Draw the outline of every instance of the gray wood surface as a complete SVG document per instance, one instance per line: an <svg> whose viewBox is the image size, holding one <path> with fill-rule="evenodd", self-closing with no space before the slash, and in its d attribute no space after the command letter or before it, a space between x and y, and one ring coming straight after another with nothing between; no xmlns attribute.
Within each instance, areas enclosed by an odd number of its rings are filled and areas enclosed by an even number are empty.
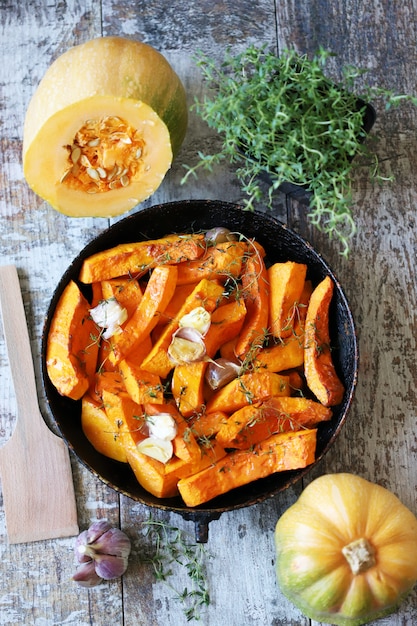
<svg viewBox="0 0 417 626"><path fill-rule="evenodd" d="M0 69L0 230L1 262L18 265L36 370L39 382L40 339L45 311L58 280L74 256L109 223L103 219L71 219L57 213L33 194L24 181L21 164L22 130L25 111L33 91L52 60L73 45L104 34L133 36L154 46L166 55L184 82L191 102L203 89L192 55L199 48L219 59L228 45L239 51L254 41L313 53L320 45L337 53L331 67L336 79L342 66L351 63L370 70L369 79L373 84L417 95L417 5L415 0L356 2L352 0L250 0L151 1L83 0L14 2L1 0L0 45L2 62ZM361 357L358 387L350 417L335 445L310 478L327 472L350 471L390 488L417 514L417 356L416 226L417 110L408 105L392 111L379 111L374 133L379 139L377 151L387 175L394 175L395 181L381 186L370 184L365 171L359 170L353 182L357 233L348 262L340 257L336 245L310 227L301 208L278 194L273 213L311 241L329 262L345 289L357 323ZM180 626L187 623L182 607L164 583L155 582L152 567L140 558L148 548L141 524L149 515L147 508L109 490L72 456L72 466L81 529L102 516L126 531L134 542L129 570L122 580L106 583L90 591L80 590L70 579L74 569L73 538L8 546L0 495L0 624L38 626L109 626ZM207 566L211 603L200 621L206 626L286 625L301 626L311 623L281 595L275 583L273 533L278 516L298 497L303 485L299 484L284 494L253 507L225 514L210 525ZM188 198L213 198L237 202L243 198L231 168L222 168L182 188L183 163L195 162L197 150L215 145L215 136L191 113L188 135L180 154L159 190L143 206ZM12 434L16 409L3 338L0 333L0 444ZM378 622L382 626L410 626L417 623L417 587L395 614ZM176 515L160 512L154 515L192 534L194 526ZM175 584L181 590L187 582L183 567L174 566ZM39 383L40 407L46 409Z"/></svg>

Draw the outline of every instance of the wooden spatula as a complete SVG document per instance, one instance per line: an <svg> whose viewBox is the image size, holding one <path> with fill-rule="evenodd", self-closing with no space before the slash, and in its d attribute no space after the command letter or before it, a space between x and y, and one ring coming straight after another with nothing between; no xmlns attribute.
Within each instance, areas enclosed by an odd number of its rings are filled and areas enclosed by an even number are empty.
<svg viewBox="0 0 417 626"><path fill-rule="evenodd" d="M0 472L8 538L11 543L23 543L51 538L72 536L78 534L76 504L68 449L63 441L50 430L44 421L39 409L34 370L25 314L16 267L12 265L0 267L0 301L5 338L17 404L17 421L11 437L0 450Z"/></svg>

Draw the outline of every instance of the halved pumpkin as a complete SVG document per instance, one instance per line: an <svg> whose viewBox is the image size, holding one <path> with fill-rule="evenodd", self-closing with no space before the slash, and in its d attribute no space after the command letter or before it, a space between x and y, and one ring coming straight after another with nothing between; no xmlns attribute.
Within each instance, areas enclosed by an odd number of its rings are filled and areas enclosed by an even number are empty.
<svg viewBox="0 0 417 626"><path fill-rule="evenodd" d="M70 216L79 217L95 216L104 217L119 215L130 210L151 195L160 185L183 141L187 126L187 107L185 90L179 78L165 58L152 47L141 42L119 37L101 37L71 48L56 59L48 69L30 101L25 119L23 143L23 168L25 177L30 187L57 210Z"/></svg>

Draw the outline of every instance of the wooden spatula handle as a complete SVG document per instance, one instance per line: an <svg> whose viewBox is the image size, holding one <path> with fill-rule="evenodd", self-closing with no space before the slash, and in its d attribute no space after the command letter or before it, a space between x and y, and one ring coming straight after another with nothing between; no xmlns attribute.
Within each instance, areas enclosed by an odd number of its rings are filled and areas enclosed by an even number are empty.
<svg viewBox="0 0 417 626"><path fill-rule="evenodd" d="M0 301L4 334L17 404L23 410L19 410L19 418L15 428L25 428L25 420L31 419L31 427L33 431L35 419L38 427L43 427L47 428L39 412L35 377L30 343L27 324L17 271L14 265L0 266Z"/></svg>
<svg viewBox="0 0 417 626"><path fill-rule="evenodd" d="M17 272L15 266L2 266L0 270L0 301L4 331L17 404L17 421L11 437L0 449L0 471L7 530L10 543L20 543L40 540L52 537L65 537L78 533L76 502L68 449L64 441L48 428L39 410L35 376L26 319Z"/></svg>

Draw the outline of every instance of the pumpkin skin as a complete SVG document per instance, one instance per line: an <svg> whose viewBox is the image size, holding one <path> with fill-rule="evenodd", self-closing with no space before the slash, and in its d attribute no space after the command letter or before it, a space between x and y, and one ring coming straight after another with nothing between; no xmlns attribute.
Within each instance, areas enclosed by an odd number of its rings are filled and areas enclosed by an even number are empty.
<svg viewBox="0 0 417 626"><path fill-rule="evenodd" d="M324 475L313 481L303 492L297 502L288 509L277 522L275 533L277 581L282 591L305 615L314 620L339 626L359 626L395 611L404 595L411 590L417 579L417 518L391 492L380 486L348 473ZM363 546L359 553L362 559L353 559L353 571L343 551L349 544L354 554L361 538L371 553Z"/></svg>
<svg viewBox="0 0 417 626"><path fill-rule="evenodd" d="M187 127L188 113L185 90L179 78L165 58L152 47L141 42L119 37L100 37L69 49L55 60L45 73L30 101L25 118L23 142L23 171L29 186L57 210L71 216L96 216L105 217L119 215L128 211L151 195L158 188L184 140ZM129 169L128 178L121 179L126 168L119 153L113 160L114 169L119 164L117 177L111 166L97 170L102 163L96 160L92 168L108 176L102 180L96 173L91 181L84 175L83 185L67 176L68 172L72 173L74 138L89 120L98 121L121 119L140 139L137 161L131 156L135 171ZM103 182L108 182L111 188L94 193ZM79 168L81 159L74 164Z"/></svg>

